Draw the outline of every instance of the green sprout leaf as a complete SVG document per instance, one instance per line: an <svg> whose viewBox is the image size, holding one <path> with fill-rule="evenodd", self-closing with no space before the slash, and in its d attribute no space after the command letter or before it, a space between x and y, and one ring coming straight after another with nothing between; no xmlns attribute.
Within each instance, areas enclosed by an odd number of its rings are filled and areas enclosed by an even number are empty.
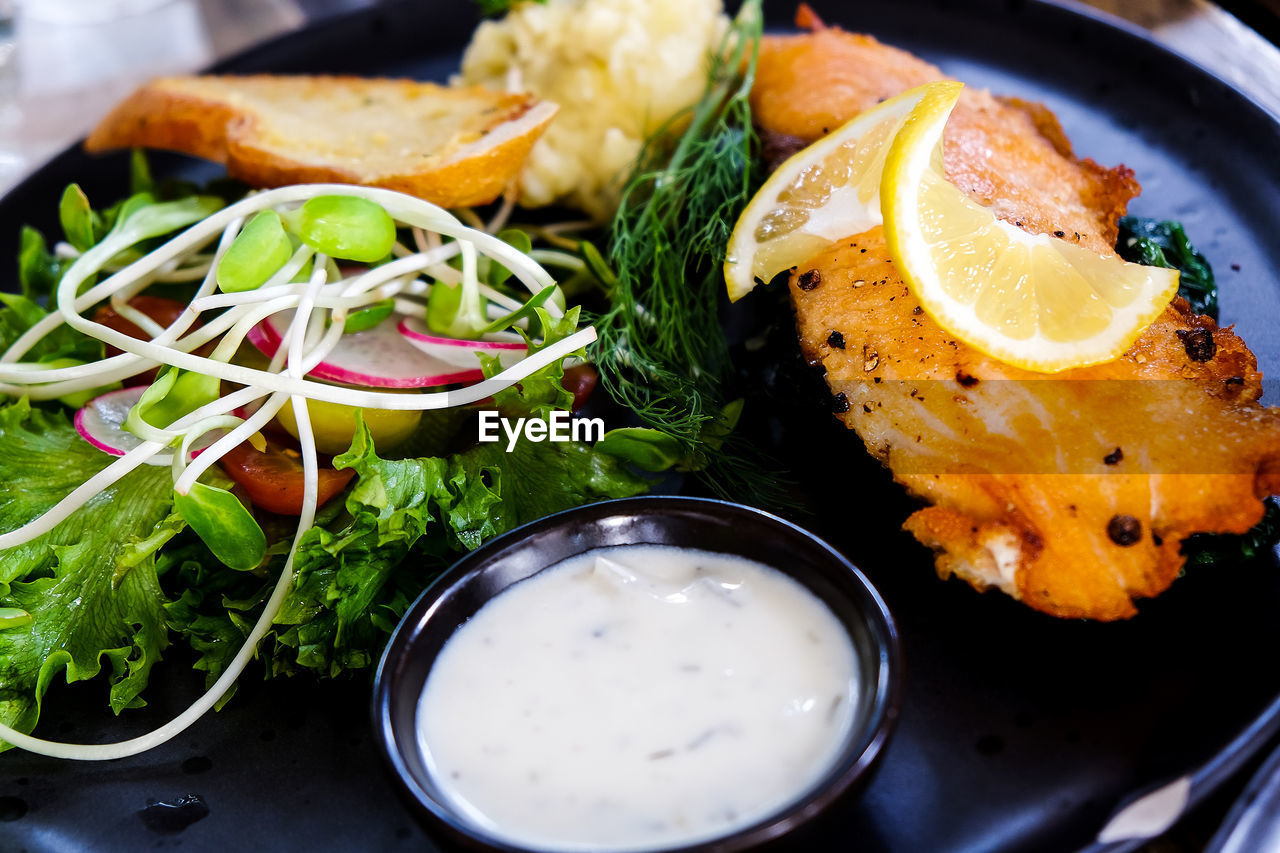
<svg viewBox="0 0 1280 853"><path fill-rule="evenodd" d="M380 205L359 197L330 195L312 198L303 205L297 218L297 233L304 243L333 258L369 263L380 261L390 254L395 242L396 230L394 220Z"/></svg>
<svg viewBox="0 0 1280 853"><path fill-rule="evenodd" d="M681 464L686 458L680 441L659 430L648 428L620 428L609 431L595 446L597 450L606 453L646 471L659 472L668 470Z"/></svg>
<svg viewBox="0 0 1280 853"><path fill-rule="evenodd" d="M238 234L220 260L216 272L216 278L219 289L224 292L242 292L256 289L267 281L288 262L293 252L292 244L283 226L279 214L272 210L264 210L255 215Z"/></svg>
<svg viewBox="0 0 1280 853"><path fill-rule="evenodd" d="M504 266L491 258L484 257L480 259L479 270L480 279L495 287L502 285L511 277L512 272ZM498 232L497 237L526 255L532 250L532 241L529 235L521 229L511 228Z"/></svg>
<svg viewBox="0 0 1280 853"><path fill-rule="evenodd" d="M124 423L126 429L141 437L146 437L149 430L166 428L179 419L218 398L220 389L220 379L193 372L168 370L157 379L143 394L131 409Z"/></svg>
<svg viewBox="0 0 1280 853"><path fill-rule="evenodd" d="M344 327L344 334L356 333L365 331L376 326L386 319L394 312L395 304L393 299L387 299L372 304L349 314Z"/></svg>
<svg viewBox="0 0 1280 853"><path fill-rule="evenodd" d="M86 251L97 243L96 232L102 227L91 207L88 198L77 184L70 184L65 189L59 204L59 215L61 227L68 242L81 252Z"/></svg>
<svg viewBox="0 0 1280 853"><path fill-rule="evenodd" d="M58 398L60 402L72 409L79 409L95 398L106 392L124 387L120 382L115 382L106 385L69 394ZM61 368L77 366L87 363L79 359L63 357L42 362L50 368Z"/></svg>
<svg viewBox="0 0 1280 853"><path fill-rule="evenodd" d="M529 320L531 328L536 330L538 321L537 310L549 301L557 305L556 297L559 291L558 285L549 285L534 295L518 309L494 321L480 330L481 335L505 330L512 327L522 320ZM558 303L563 310L563 299L561 298Z"/></svg>
<svg viewBox="0 0 1280 853"><path fill-rule="evenodd" d="M148 194L139 194L132 197L124 203L110 235L130 245L149 239L162 236L205 219L223 207L223 200L213 196L194 196L170 202L157 202Z"/></svg>
<svg viewBox="0 0 1280 853"><path fill-rule="evenodd" d="M247 508L229 491L197 482L186 496L175 492L173 505L182 518L209 548L216 558L232 569L246 571L259 567L266 552L266 541L264 532Z"/></svg>
<svg viewBox="0 0 1280 853"><path fill-rule="evenodd" d="M52 293L63 272L63 263L49 251L45 239L40 232L28 226L24 226L21 232L19 255L19 280L23 295L29 298L48 295Z"/></svg>
<svg viewBox="0 0 1280 853"><path fill-rule="evenodd" d="M135 148L131 150L130 169L130 194L155 193L156 186L144 150L140 148Z"/></svg>

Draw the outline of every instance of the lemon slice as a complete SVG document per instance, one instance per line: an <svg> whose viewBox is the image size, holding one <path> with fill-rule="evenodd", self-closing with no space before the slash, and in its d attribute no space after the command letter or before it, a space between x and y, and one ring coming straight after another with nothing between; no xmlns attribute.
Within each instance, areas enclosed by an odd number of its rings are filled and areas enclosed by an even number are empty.
<svg viewBox="0 0 1280 853"><path fill-rule="evenodd" d="M1027 370L1053 372L1110 361L1120 356L1163 311L1178 289L1178 271L1128 263L1115 256L1106 257L1061 239L1030 234L999 219L945 179L942 166L942 143L945 124L959 97L962 83L935 84L919 102L890 147L882 176L881 197L886 237L892 260L930 316L948 332L992 357Z"/></svg>
<svg viewBox="0 0 1280 853"><path fill-rule="evenodd" d="M737 301L755 287L757 279L766 283L777 274L815 256L835 240L864 232L881 223L880 181L888 149L903 124L930 87L925 86L901 94L866 111L785 161L768 179L741 214L728 243L724 273L730 301Z"/></svg>

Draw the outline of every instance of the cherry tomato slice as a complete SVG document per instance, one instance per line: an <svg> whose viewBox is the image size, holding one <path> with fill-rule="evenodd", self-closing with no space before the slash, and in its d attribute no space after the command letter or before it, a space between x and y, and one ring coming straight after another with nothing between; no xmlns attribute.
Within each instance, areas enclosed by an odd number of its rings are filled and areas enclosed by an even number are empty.
<svg viewBox="0 0 1280 853"><path fill-rule="evenodd" d="M187 306L182 302L167 298L144 295L138 295L127 301L130 306L139 310L162 326L169 326L180 316ZM150 340L151 336L131 321L119 315L109 303L99 307L92 316L93 321L139 340ZM145 385L154 382L158 370L152 369L125 381L125 385ZM107 356L119 355L121 351L115 347L107 346L105 350ZM191 329L198 328L201 324L198 319L192 324Z"/></svg>
<svg viewBox="0 0 1280 853"><path fill-rule="evenodd" d="M593 392L598 382L598 374L593 365L584 363L565 369L561 385L575 396L572 406L573 412L581 409Z"/></svg>
<svg viewBox="0 0 1280 853"><path fill-rule="evenodd" d="M268 441L266 452L259 452L246 441L218 460L228 476L244 490L256 507L278 514L298 516L301 512L304 487L303 465L301 460L278 445ZM355 475L354 471L319 467L318 472L318 505L323 505L342 491Z"/></svg>

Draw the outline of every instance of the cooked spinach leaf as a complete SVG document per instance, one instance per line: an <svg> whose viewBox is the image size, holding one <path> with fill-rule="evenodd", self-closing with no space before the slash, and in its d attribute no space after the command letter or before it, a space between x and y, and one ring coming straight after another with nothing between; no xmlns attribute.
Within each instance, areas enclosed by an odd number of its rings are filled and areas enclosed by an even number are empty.
<svg viewBox="0 0 1280 853"><path fill-rule="evenodd" d="M1218 319L1218 294L1214 274L1205 256L1196 250L1188 238L1182 224L1175 221L1126 216L1120 219L1116 250L1125 260L1146 265L1178 269L1180 273L1179 294L1188 300L1193 311Z"/></svg>

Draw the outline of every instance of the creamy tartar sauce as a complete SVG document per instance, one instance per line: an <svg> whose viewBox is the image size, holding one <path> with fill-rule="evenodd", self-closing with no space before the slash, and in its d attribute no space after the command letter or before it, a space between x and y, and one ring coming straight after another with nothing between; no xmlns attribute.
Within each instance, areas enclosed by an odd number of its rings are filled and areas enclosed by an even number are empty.
<svg viewBox="0 0 1280 853"><path fill-rule="evenodd" d="M804 794L831 767L850 734L857 704L857 663L850 636L832 612L804 586L774 569L739 557L677 547L638 545L595 550L554 565L495 597L449 639L431 670L418 708L418 736L430 771L455 810L495 836L526 847L549 850L635 851L661 849L726 835L777 812Z"/></svg>

